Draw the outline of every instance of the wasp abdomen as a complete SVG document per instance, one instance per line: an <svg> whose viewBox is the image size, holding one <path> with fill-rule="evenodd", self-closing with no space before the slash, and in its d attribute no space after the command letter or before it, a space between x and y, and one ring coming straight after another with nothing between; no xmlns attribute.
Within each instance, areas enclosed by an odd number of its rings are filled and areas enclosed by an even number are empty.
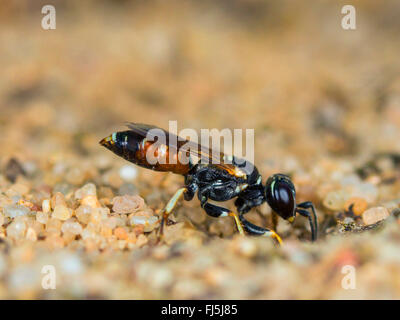
<svg viewBox="0 0 400 320"><path fill-rule="evenodd" d="M171 172L179 174L186 174L189 170L189 164L183 164L179 162L178 152L170 149L166 141L166 144L158 142L157 139L153 140L148 140L147 137L141 134L128 130L129 131L116 132L100 141L100 144L107 148L116 154L133 163L142 167L154 170L156 171Z"/></svg>

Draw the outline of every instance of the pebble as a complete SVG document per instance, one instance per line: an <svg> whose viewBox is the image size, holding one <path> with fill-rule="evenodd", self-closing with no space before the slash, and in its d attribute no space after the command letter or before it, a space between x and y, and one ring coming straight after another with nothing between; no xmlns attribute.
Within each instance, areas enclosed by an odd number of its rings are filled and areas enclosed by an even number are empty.
<svg viewBox="0 0 400 320"><path fill-rule="evenodd" d="M63 233L67 233L67 232L71 233L75 235L80 235L83 231L83 229L81 225L73 219L69 219L63 223L61 229Z"/></svg>
<svg viewBox="0 0 400 320"><path fill-rule="evenodd" d="M250 258L254 257L257 253L257 246L255 242L252 239L240 236L234 240L234 241L233 245L236 251L240 254L245 257Z"/></svg>
<svg viewBox="0 0 400 320"><path fill-rule="evenodd" d="M49 217L48 213L42 212L37 212L36 216L36 220L41 223L44 224L48 223Z"/></svg>
<svg viewBox="0 0 400 320"><path fill-rule="evenodd" d="M93 208L97 208L101 207L101 206L97 198L97 196L93 195L86 195L81 201L81 205L85 205Z"/></svg>
<svg viewBox="0 0 400 320"><path fill-rule="evenodd" d="M119 227L114 230L114 234L118 239L122 240L126 240L128 238L128 234L124 228L120 227Z"/></svg>
<svg viewBox="0 0 400 320"><path fill-rule="evenodd" d="M52 197L50 201L51 205L51 208L55 209L54 208L59 205L62 206L66 206L65 196L61 193L60 192L56 192Z"/></svg>
<svg viewBox="0 0 400 320"><path fill-rule="evenodd" d="M119 173L120 177L125 181L129 182L135 180L138 174L138 171L136 167L132 165L125 165L120 168Z"/></svg>
<svg viewBox="0 0 400 320"><path fill-rule="evenodd" d="M23 221L14 220L7 228L7 235L12 238L15 239L20 239L24 237L25 235L26 227L26 223Z"/></svg>
<svg viewBox="0 0 400 320"><path fill-rule="evenodd" d="M141 247L147 244L148 242L148 238L143 234L141 234L137 237L136 244L139 247Z"/></svg>
<svg viewBox="0 0 400 320"><path fill-rule="evenodd" d="M120 222L118 218L114 217L111 217L107 218L107 217L103 219L102 223L107 227L113 230L114 229L116 228L119 223Z"/></svg>
<svg viewBox="0 0 400 320"><path fill-rule="evenodd" d="M67 232L63 232L62 237L63 241L64 239L64 244L67 245L74 241L76 239L76 235L70 232L66 231Z"/></svg>
<svg viewBox="0 0 400 320"><path fill-rule="evenodd" d="M387 218L390 214L387 208L383 207L374 207L367 210L362 214L362 218L365 225L369 225L374 224L378 222Z"/></svg>
<svg viewBox="0 0 400 320"><path fill-rule="evenodd" d="M103 175L103 180L105 184L109 185L114 188L118 189L124 182L124 181L120 176L119 172L118 172L114 170L111 170L109 171Z"/></svg>
<svg viewBox="0 0 400 320"><path fill-rule="evenodd" d="M134 232L130 232L132 233L129 233L126 241L129 243L134 244L136 243L137 239L137 237L135 233Z"/></svg>
<svg viewBox="0 0 400 320"><path fill-rule="evenodd" d="M72 210L67 207L63 205L57 205L54 209L52 217L56 218L60 220L64 221L68 219L72 216Z"/></svg>
<svg viewBox="0 0 400 320"><path fill-rule="evenodd" d="M15 184L11 186L11 188L6 191L6 195L12 197L10 196L17 195L25 195L30 191L30 187L28 184L24 183L15 183Z"/></svg>
<svg viewBox="0 0 400 320"><path fill-rule="evenodd" d="M137 226L133 227L133 230L132 230L137 236L144 233L144 226L142 225L135 225Z"/></svg>
<svg viewBox="0 0 400 320"><path fill-rule="evenodd" d="M84 239L84 240L93 238L93 240L96 236L96 232L91 228L87 227L83 230L81 237L82 235L82 239Z"/></svg>
<svg viewBox="0 0 400 320"><path fill-rule="evenodd" d="M60 249L64 247L65 246L65 242L63 238L56 234L52 234L48 236L45 241L49 248L54 249Z"/></svg>
<svg viewBox="0 0 400 320"><path fill-rule="evenodd" d="M75 214L79 221L80 222L86 224L88 224L91 218L91 213L93 209L89 206L85 205L81 205L76 209Z"/></svg>
<svg viewBox="0 0 400 320"><path fill-rule="evenodd" d="M352 197L345 202L344 206L346 211L348 211L350 210L350 206L353 205L352 210L354 214L359 216L360 215L368 208L368 204L366 200L362 198L358 197Z"/></svg>
<svg viewBox="0 0 400 320"><path fill-rule="evenodd" d="M76 191L74 195L76 199L82 199L88 196L92 196L97 197L97 194L96 187L93 183L89 183L87 184L86 184L81 188Z"/></svg>
<svg viewBox="0 0 400 320"><path fill-rule="evenodd" d="M348 197L348 193L343 190L335 190L337 191L332 191L327 194L323 201L323 205L327 208L333 211L338 211L343 209L346 201Z"/></svg>
<svg viewBox="0 0 400 320"><path fill-rule="evenodd" d="M49 213L51 209L51 207L50 200L48 199L46 199L42 201L42 209L43 213Z"/></svg>
<svg viewBox="0 0 400 320"><path fill-rule="evenodd" d="M38 207L31 202L21 199L20 199L17 204L24 206L28 208L32 211L37 211L36 208Z"/></svg>
<svg viewBox="0 0 400 320"><path fill-rule="evenodd" d="M133 213L138 211L144 208L145 204L144 199L137 195L123 195L125 196L120 196L114 197L112 202L113 204L113 211L117 213L124 214Z"/></svg>
<svg viewBox="0 0 400 320"><path fill-rule="evenodd" d="M38 234L44 230L44 225L35 220L32 219L32 222L28 221L28 226L33 229L36 233L37 234Z"/></svg>
<svg viewBox="0 0 400 320"><path fill-rule="evenodd" d="M15 203L10 198L4 195L0 194L0 207L5 207L3 206L9 205Z"/></svg>
<svg viewBox="0 0 400 320"><path fill-rule="evenodd" d="M28 228L26 235L26 239L27 239L31 241L37 241L37 236L36 231L32 228Z"/></svg>
<svg viewBox="0 0 400 320"><path fill-rule="evenodd" d="M150 232L155 229L158 224L159 220L158 216L149 216L151 217L143 216L132 216L130 220L130 224L134 227L138 225L143 225L144 227L144 232Z"/></svg>
<svg viewBox="0 0 400 320"><path fill-rule="evenodd" d="M85 176L85 175L82 169L75 167L70 169L69 169L65 177L68 183L75 185L80 185L84 182Z"/></svg>
<svg viewBox="0 0 400 320"><path fill-rule="evenodd" d="M59 220L55 218L50 218L46 225L46 230L51 233L59 234L61 230L62 222Z"/></svg>
<svg viewBox="0 0 400 320"><path fill-rule="evenodd" d="M104 187L104 186L99 188L99 198L108 198L112 199L114 196L113 190L109 187Z"/></svg>
<svg viewBox="0 0 400 320"><path fill-rule="evenodd" d="M113 232L113 230L105 225L102 225L100 230L100 234L104 237L106 238L110 238L112 236Z"/></svg>
<svg viewBox="0 0 400 320"><path fill-rule="evenodd" d="M100 223L102 219L102 215L100 211L96 209L93 209L91 213L90 222L95 223L93 224L98 224Z"/></svg>
<svg viewBox="0 0 400 320"><path fill-rule="evenodd" d="M22 216L26 215L30 213L30 209L22 205L21 205L15 204L17 205L8 205L4 206L3 211L5 216L12 218L14 218L18 216Z"/></svg>
<svg viewBox="0 0 400 320"><path fill-rule="evenodd" d="M101 221L105 221L108 220L108 216L110 213L109 209L107 208L96 208L92 210L91 217L90 221L95 224L99 224Z"/></svg>

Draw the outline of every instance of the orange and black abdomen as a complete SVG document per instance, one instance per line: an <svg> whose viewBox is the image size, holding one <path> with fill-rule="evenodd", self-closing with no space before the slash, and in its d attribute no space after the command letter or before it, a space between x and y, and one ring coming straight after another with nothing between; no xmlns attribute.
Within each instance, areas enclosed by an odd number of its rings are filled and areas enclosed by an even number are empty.
<svg viewBox="0 0 400 320"><path fill-rule="evenodd" d="M189 163L183 163L179 162L179 148L173 149L169 147L168 134L165 130L166 144L158 142L157 138L148 140L147 136L147 132L154 127L148 127L139 127L140 130L135 131L131 130L114 133L108 137L100 141L100 144L127 160L139 166L157 171L167 172L171 172L184 175L188 173L190 169Z"/></svg>

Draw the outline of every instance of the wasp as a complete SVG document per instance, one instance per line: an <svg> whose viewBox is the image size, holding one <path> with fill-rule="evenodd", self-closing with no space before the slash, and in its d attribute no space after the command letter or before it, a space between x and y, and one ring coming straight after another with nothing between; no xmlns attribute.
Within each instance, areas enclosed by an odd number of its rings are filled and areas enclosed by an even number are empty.
<svg viewBox="0 0 400 320"><path fill-rule="evenodd" d="M127 123L129 130L113 133L100 141L100 144L125 159L139 166L157 171L179 174L184 177L184 186L178 189L162 211L159 232L162 236L164 224L182 196L187 201L192 200L197 193L201 206L208 215L214 217L221 217L230 216L235 220L236 226L240 234L249 234L269 237L281 244L282 240L275 231L257 226L245 219L243 215L266 201L275 214L288 221L293 222L297 214L308 218L310 226L312 242L317 239L318 227L316 212L313 204L309 201L296 204L296 193L294 185L288 176L280 173L270 176L267 180L265 185L262 184L262 178L255 166L249 161L232 156L227 156L220 151L215 157L215 151L194 142L186 140L155 126L135 123ZM209 200L220 202L229 200L235 198L236 212L209 202ZM149 152L156 157L163 156L164 162L150 162L148 156ZM168 139L161 143L156 139L155 131L163 133ZM182 154L188 156L189 161L180 161ZM171 137L179 143L169 143ZM195 162L196 158L201 160Z"/></svg>

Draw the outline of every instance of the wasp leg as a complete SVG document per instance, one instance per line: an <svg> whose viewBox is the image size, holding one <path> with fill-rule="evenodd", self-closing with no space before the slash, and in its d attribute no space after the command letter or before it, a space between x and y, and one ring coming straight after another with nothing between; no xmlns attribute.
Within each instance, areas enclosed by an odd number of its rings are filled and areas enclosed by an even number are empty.
<svg viewBox="0 0 400 320"><path fill-rule="evenodd" d="M238 214L235 213L225 208L214 205L207 202L202 203L203 210L205 210L207 214L213 217L219 217L230 216L234 218L238 230L241 235L244 235L244 230L239 218Z"/></svg>
<svg viewBox="0 0 400 320"><path fill-rule="evenodd" d="M274 231L264 228L255 225L246 220L243 216L244 215L240 215L239 218L246 232L250 234L261 236L264 236L272 238L277 241L280 245L282 244L282 240L278 234Z"/></svg>
<svg viewBox="0 0 400 320"><path fill-rule="evenodd" d="M164 225L167 220L168 222L168 217L169 215L177 205L178 201L181 197L187 190L187 189L188 188L185 187L178 189L174 195L169 201L166 206L162 211L161 214L162 214L159 231L158 238L158 240L160 240L163 234Z"/></svg>
<svg viewBox="0 0 400 320"><path fill-rule="evenodd" d="M316 213L315 208L312 202L309 201L297 204L297 208L308 209L312 208L311 209L314 221L313 223L310 213L306 210L296 209L297 212L303 216L307 217L309 219L310 225L312 232L312 240L315 241L317 237L318 233L318 222Z"/></svg>

